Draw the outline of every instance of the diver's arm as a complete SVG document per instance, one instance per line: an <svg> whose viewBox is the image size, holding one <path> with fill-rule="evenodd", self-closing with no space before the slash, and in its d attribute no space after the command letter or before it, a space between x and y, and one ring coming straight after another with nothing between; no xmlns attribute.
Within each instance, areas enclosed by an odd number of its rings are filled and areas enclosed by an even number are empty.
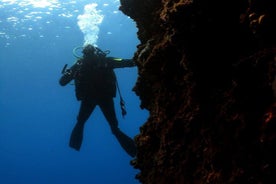
<svg viewBox="0 0 276 184"><path fill-rule="evenodd" d="M131 67L137 66L136 65L135 63L134 60L130 59L124 59L112 57L107 57L108 62L106 63L108 63L108 67L115 68Z"/></svg>
<svg viewBox="0 0 276 184"><path fill-rule="evenodd" d="M61 86L65 86L66 85L75 78L76 73L78 70L80 66L80 61L76 62L70 69L65 70L65 71L59 81L59 83Z"/></svg>

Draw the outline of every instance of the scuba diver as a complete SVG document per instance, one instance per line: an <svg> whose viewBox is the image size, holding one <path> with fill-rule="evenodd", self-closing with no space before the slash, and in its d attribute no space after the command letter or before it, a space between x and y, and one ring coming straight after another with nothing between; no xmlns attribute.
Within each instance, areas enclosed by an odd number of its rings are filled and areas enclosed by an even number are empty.
<svg viewBox="0 0 276 184"><path fill-rule="evenodd" d="M99 106L109 124L112 132L115 136L123 149L132 157L136 157L136 146L133 140L118 128L118 121L116 116L113 98L116 96L116 88L117 82L115 74L113 70L115 68L132 67L136 66L134 61L130 59L122 59L105 56L109 53L101 51L98 47L88 44L82 49L83 57L79 57L75 64L68 69L64 66L62 73L63 74L59 81L60 86L66 86L70 81L75 80L75 92L77 100L81 102L79 112L77 117L77 121L72 131L69 144L70 147L78 151L80 150L83 138L84 125L97 105ZM126 113L123 101L121 97L121 106L123 117ZM119 87L118 89L120 94Z"/></svg>

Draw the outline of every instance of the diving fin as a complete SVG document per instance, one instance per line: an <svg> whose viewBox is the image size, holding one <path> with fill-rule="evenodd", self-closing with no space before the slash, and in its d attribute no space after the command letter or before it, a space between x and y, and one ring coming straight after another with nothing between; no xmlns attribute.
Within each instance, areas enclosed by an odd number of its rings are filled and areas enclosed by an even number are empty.
<svg viewBox="0 0 276 184"><path fill-rule="evenodd" d="M69 145L72 149L73 148L78 151L80 150L83 138L83 128L85 128L81 125L76 124L71 134Z"/></svg>

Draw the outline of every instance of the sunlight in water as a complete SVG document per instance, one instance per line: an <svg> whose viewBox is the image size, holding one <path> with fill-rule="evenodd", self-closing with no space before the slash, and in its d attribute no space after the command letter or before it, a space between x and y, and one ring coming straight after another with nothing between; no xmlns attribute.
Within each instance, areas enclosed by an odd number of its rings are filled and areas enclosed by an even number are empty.
<svg viewBox="0 0 276 184"><path fill-rule="evenodd" d="M53 7L53 6L55 7L59 5L59 4L58 0L1 0L0 2L3 3L5 4L3 5L18 5L22 7L27 6L33 6L34 8L38 8Z"/></svg>
<svg viewBox="0 0 276 184"><path fill-rule="evenodd" d="M91 5L91 0L84 0L80 1L74 0L7 0L0 0L0 39L4 39L4 42L9 43L18 38L24 38L22 39L33 37L38 34L39 38L44 38L44 34L41 30L45 28L46 29L55 24L57 20L62 22L57 29L53 30L52 33L57 32L56 34L57 39L60 35L61 29L71 29L71 22L76 20L78 26L84 35L84 44L96 44L97 42L100 26L104 18L103 9L107 10L111 3L113 7L118 7L119 0L93 0ZM114 10L108 12L116 14ZM57 18L52 19L53 15ZM63 18L68 20L62 21ZM81 15L80 12L84 12Z"/></svg>

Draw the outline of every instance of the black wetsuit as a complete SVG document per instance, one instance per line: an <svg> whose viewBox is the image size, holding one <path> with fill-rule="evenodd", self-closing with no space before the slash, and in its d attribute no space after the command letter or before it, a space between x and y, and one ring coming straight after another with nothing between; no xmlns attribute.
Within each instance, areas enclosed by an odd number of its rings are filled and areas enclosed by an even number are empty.
<svg viewBox="0 0 276 184"><path fill-rule="evenodd" d="M77 119L77 122L72 132L69 145L79 151L82 143L84 124L92 113L94 109L97 105L99 106L109 124L112 131L122 147L130 156L134 157L136 154L136 147L133 140L122 132L118 127L118 122L115 111L114 102L113 98L116 96L116 77L113 69L115 68L132 67L136 65L132 60L126 59L121 59L110 57L91 57L87 58L85 57L78 60L71 68L67 70L60 79L59 83L63 86L67 85L71 80L75 80L75 90L77 99L81 101L81 105Z"/></svg>

